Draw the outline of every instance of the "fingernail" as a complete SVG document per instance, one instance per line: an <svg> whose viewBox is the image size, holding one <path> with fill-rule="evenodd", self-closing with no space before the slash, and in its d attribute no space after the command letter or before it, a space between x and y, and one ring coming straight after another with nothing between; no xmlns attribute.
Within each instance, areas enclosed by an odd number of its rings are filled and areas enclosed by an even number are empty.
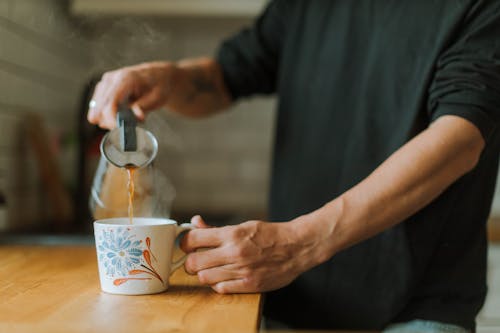
<svg viewBox="0 0 500 333"><path fill-rule="evenodd" d="M194 223L200 220L201 218L201 216L200 215L196 215L191 218L191 223Z"/></svg>

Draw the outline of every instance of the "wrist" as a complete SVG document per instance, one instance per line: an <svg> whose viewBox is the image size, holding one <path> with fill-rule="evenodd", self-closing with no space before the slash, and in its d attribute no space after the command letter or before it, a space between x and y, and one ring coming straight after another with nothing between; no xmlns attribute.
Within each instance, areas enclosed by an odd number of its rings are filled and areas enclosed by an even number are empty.
<svg viewBox="0 0 500 333"><path fill-rule="evenodd" d="M337 204L338 207L329 207L333 202L328 205L310 213L300 216L290 222L298 243L302 244L302 250L307 257L308 264L304 271L322 263L328 260L339 251L336 240L336 229L342 214L342 206Z"/></svg>

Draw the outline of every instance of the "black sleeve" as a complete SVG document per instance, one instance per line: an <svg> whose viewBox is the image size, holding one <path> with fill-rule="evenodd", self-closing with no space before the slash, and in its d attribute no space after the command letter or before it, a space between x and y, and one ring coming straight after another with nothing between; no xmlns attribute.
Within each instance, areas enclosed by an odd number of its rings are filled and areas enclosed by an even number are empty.
<svg viewBox="0 0 500 333"><path fill-rule="evenodd" d="M268 6L251 28L244 29L236 35L222 43L217 53L216 60L221 66L226 86L234 99L255 94L270 94L276 92L278 70L279 72L281 50L283 46L287 12L290 0L274 0Z"/></svg>
<svg viewBox="0 0 500 333"><path fill-rule="evenodd" d="M454 115L462 117L473 123L481 131L486 143L500 123L500 1L480 1L471 8L451 46L444 50L438 60L435 75L430 87L428 108L430 117L434 120L443 115Z"/></svg>

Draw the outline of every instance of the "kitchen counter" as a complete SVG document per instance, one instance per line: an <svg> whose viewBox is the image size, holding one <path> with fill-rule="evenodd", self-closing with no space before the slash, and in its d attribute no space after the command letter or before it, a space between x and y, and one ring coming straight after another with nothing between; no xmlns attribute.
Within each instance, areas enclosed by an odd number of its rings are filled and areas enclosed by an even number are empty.
<svg viewBox="0 0 500 333"><path fill-rule="evenodd" d="M186 274L181 268L170 277L170 287L166 292L154 295L138 296L122 296L107 294L100 290L97 267L95 247L86 245L32 246L21 245L2 245L0 249L0 332L20 333L97 332L233 332L255 332L259 325L262 296L258 294L243 294L221 295L204 286L199 285L197 278Z"/></svg>

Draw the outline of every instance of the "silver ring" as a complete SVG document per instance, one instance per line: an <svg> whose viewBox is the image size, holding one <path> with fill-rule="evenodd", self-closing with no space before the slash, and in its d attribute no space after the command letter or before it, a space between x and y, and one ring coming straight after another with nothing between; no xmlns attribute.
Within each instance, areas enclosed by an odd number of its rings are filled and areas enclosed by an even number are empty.
<svg viewBox="0 0 500 333"><path fill-rule="evenodd" d="M95 100L90 100L89 104L89 108L91 109L95 108L97 103L96 102Z"/></svg>

